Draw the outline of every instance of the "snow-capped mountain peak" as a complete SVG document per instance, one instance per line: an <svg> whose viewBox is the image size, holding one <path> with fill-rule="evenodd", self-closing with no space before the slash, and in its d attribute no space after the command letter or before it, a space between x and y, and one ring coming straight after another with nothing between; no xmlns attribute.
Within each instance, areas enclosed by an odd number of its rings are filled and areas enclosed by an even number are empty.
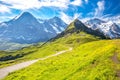
<svg viewBox="0 0 120 80"><path fill-rule="evenodd" d="M90 25L94 25L95 23L95 25L104 23L106 22L102 20L97 18L93 18L95 19L91 19L86 22L86 24Z"/></svg>
<svg viewBox="0 0 120 80"><path fill-rule="evenodd" d="M35 17L30 13L28 12L24 12L14 18L15 20L20 18L23 17L21 18L27 17L27 18L31 17Z"/></svg>
<svg viewBox="0 0 120 80"><path fill-rule="evenodd" d="M39 42L46 41L53 37L54 37L59 33L63 31L63 28L64 30L67 26L60 18L56 17L55 17L51 19L46 20L42 20L41 24L40 22L40 19L35 18L32 14L28 12L25 12L21 14L17 17L7 22L4 22L0 24L0 38L3 38L8 39L13 42L22 43L34 43ZM6 26L8 27L5 27Z"/></svg>
<svg viewBox="0 0 120 80"><path fill-rule="evenodd" d="M92 19L88 20L86 23L85 21L85 25L94 30L98 29L100 31L103 33L105 33L103 34L107 36L105 37L114 38L119 38L120 36L120 24L115 22L116 21L108 20L110 21L106 21L98 19Z"/></svg>

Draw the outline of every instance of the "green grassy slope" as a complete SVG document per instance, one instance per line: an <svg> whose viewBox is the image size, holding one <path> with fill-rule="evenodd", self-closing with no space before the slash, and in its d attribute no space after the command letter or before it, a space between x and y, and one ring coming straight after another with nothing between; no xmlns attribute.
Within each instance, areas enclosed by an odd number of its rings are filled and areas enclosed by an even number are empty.
<svg viewBox="0 0 120 80"><path fill-rule="evenodd" d="M1 54L0 59L2 56L4 60L5 59L4 61L0 61L0 67L2 67L10 65L21 62L25 61L39 58L44 57L49 55L54 54L58 51L60 51L68 49L70 47L77 47L77 46L82 44L88 42L99 40L99 37L96 37L94 36L81 31L80 33L79 30L75 30L74 22L72 23L71 23L67 29L61 34L56 37L56 39L52 39L51 41L46 43L46 44L41 47L39 46L41 45L31 46L27 48L24 48L20 50L10 52L6 52L2 53L0 51L0 56ZM7 56L7 60L6 58Z"/></svg>
<svg viewBox="0 0 120 80"><path fill-rule="evenodd" d="M50 58L46 60L42 61L40 61L26 68L12 73L3 80L120 80L120 63L119 65L120 57L120 49L119 44L120 46L120 40L102 40L100 41L96 41L87 43L80 45L79 45L71 51L64 54L62 54L56 57Z"/></svg>
<svg viewBox="0 0 120 80"><path fill-rule="evenodd" d="M76 30L74 26L74 23L71 23L69 27L60 35L59 35L49 43L48 43L41 48L39 48L43 50L40 51L39 55L40 54L44 53L42 52L41 51L49 52L49 48L51 48L52 52L54 52L55 48L61 49L61 47L57 45L65 46L68 50L69 47L73 47L73 50L60 55L55 57L53 57L43 61L39 61L36 63L26 68L9 74L4 80L120 80L120 40L98 40L101 38L85 33L87 32ZM33 58L37 58L38 57L34 57L39 53L33 53L28 56L24 56L30 58L30 56L33 56ZM52 46L55 45L57 46Z"/></svg>
<svg viewBox="0 0 120 80"><path fill-rule="evenodd" d="M56 51L59 51L68 49L67 46L63 45L53 44L47 43L49 44L44 45L46 46L41 47L37 46L39 47L32 46L28 48L24 48L24 49L12 52L9 53L9 52L6 53L5 51L3 57L6 58L6 57L9 58L5 61L0 61L0 67L3 67L11 65L22 62L35 59L43 57L56 53ZM9 59L10 57L10 61Z"/></svg>

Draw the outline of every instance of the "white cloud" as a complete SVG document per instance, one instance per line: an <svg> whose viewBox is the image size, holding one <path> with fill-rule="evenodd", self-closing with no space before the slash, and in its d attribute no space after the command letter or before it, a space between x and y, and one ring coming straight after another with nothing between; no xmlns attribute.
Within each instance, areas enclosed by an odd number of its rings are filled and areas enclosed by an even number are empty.
<svg viewBox="0 0 120 80"><path fill-rule="evenodd" d="M9 21L9 20L14 18L16 16L0 16L0 23L5 21Z"/></svg>
<svg viewBox="0 0 120 80"><path fill-rule="evenodd" d="M50 6L61 8L67 8L69 3L69 0L0 0L3 2L11 5L10 8L23 10L30 9L35 9L33 8L37 9L36 8L38 9L42 7L43 6L49 7Z"/></svg>
<svg viewBox="0 0 120 80"><path fill-rule="evenodd" d="M74 20L80 16L81 16L81 14L75 13L73 17L69 16L63 12L60 13L60 17L65 23L69 24Z"/></svg>
<svg viewBox="0 0 120 80"><path fill-rule="evenodd" d="M69 6L69 5L80 6L82 5L82 0L75 0L71 2L70 0L1 0L1 2L8 4L9 4L9 6L7 5L1 6L3 7L0 6L1 7L0 11L3 12L8 12L13 9L16 9L24 11L26 10L33 9L40 9L42 7L55 7L61 10L67 9Z"/></svg>
<svg viewBox="0 0 120 80"><path fill-rule="evenodd" d="M81 16L81 14L75 13L73 17L73 19L76 19Z"/></svg>
<svg viewBox="0 0 120 80"><path fill-rule="evenodd" d="M82 0L74 0L74 1L69 4L71 4L77 6L81 6L82 4Z"/></svg>
<svg viewBox="0 0 120 80"><path fill-rule="evenodd" d="M104 8L105 2L103 1L99 1L97 4L98 8L95 9L95 17L101 17L103 14L103 10L104 12L105 6Z"/></svg>
<svg viewBox="0 0 120 80"><path fill-rule="evenodd" d="M86 3L88 3L88 0L85 0Z"/></svg>
<svg viewBox="0 0 120 80"><path fill-rule="evenodd" d="M12 5L8 7L16 9L23 9L21 10L32 8L37 8L39 5L38 0L33 0L35 1L31 0L1 0L2 2Z"/></svg>
<svg viewBox="0 0 120 80"><path fill-rule="evenodd" d="M69 2L69 0L63 0L65 1L61 0L48 0L50 1L46 0L48 1L40 2L40 5L45 6L49 6L47 7L51 6L61 8L66 8L64 9L68 8Z"/></svg>
<svg viewBox="0 0 120 80"><path fill-rule="evenodd" d="M0 13L5 13L6 12L10 13L11 12L9 8L7 6L3 5L0 4Z"/></svg>
<svg viewBox="0 0 120 80"><path fill-rule="evenodd" d="M61 11L68 8L70 6L68 5L81 6L82 4L82 0L75 0L71 2L70 0L0 0L2 2L6 4L9 4L7 5L0 5L0 11L1 13L8 12L12 11L12 9L15 9L23 11L27 11L28 10L29 11L30 9L34 10L32 9L36 10L40 9L42 7L55 7L61 10ZM71 17L63 13L61 13L62 18L66 23L70 23L71 21L75 19L79 16L81 15L76 13L75 13L73 17Z"/></svg>
<svg viewBox="0 0 120 80"><path fill-rule="evenodd" d="M71 17L62 12L60 13L60 17L65 23L69 24L71 21Z"/></svg>
<svg viewBox="0 0 120 80"><path fill-rule="evenodd" d="M120 24L120 15L115 15L117 16L108 16L103 18L104 20L109 21L116 22L114 23Z"/></svg>
<svg viewBox="0 0 120 80"><path fill-rule="evenodd" d="M92 18L89 17L84 18L80 19L83 23L84 23Z"/></svg>

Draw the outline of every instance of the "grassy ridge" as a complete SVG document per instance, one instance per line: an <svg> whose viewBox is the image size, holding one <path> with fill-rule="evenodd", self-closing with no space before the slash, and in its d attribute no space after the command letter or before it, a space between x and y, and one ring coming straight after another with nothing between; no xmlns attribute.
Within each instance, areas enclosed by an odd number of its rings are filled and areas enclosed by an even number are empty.
<svg viewBox="0 0 120 80"><path fill-rule="evenodd" d="M5 80L67 80L65 79L74 80L88 80L94 80L93 77L89 78L90 73L94 73L95 72L90 72L92 65L96 64L96 61L108 60L108 57L112 57L114 50L115 52L117 47L114 45L116 41L97 41L101 39L100 38L86 33L80 30L77 30L74 25L74 23L71 23L69 27L61 34L43 46L42 47L36 46L37 47L33 46L32 48L26 48L20 51L17 51L14 53L18 54L25 53L29 53L30 51L30 54L28 54L20 58L18 58L12 61L13 64L21 62L27 60L36 59L42 57L48 56L49 55L54 54L58 51L69 49L69 47L73 47L73 51L60 55L56 57L53 57L49 59L42 61L40 61L33 65L25 69L12 73L10 73L8 77L5 78ZM8 61L7 60L4 65L2 62L0 67L11 65L11 60ZM107 70L109 68L105 66ZM80 74L84 74L82 75L80 77ZM97 75L98 79L100 78ZM9 63L6 64L6 62L7 62ZM102 55L105 54L104 56ZM100 59L98 58L101 57ZM100 64L102 63L101 61ZM111 67L110 70L112 69ZM84 72L85 69L85 74ZM114 74L116 73L112 73ZM113 76L114 79L114 75ZM34 51L31 51L32 50ZM102 73L101 74L102 76Z"/></svg>
<svg viewBox="0 0 120 80"><path fill-rule="evenodd" d="M82 32L78 33L74 32L72 33L70 33L66 35L63 36L65 37L62 37L51 42L49 42L43 46L41 48L39 45L35 46L31 46L27 48L24 48L21 50L14 51L9 53L9 52L6 53L5 51L4 53L5 54L0 56L0 57L13 56L11 57L21 56L19 57L18 57L14 59L14 58L9 60L9 59L5 61L0 61L0 67L3 67L15 64L21 62L25 61L39 58L44 57L49 55L54 54L58 51L60 51L68 49L70 47L76 47L81 44L92 41L99 40L99 39L91 35L84 33L86 32ZM0 53L1 54L3 54L3 53Z"/></svg>
<svg viewBox="0 0 120 80"><path fill-rule="evenodd" d="M69 48L70 47L77 47L77 46L82 44L88 42L99 40L99 37L96 37L92 35L88 34L85 32L79 31L74 24L76 20L74 22L70 24L66 30L61 34L59 35L55 38L41 47L40 48L41 44L35 45L36 46L32 46L25 48L24 48L20 50L9 52L5 52L1 51L0 54L0 68L6 66L21 62L28 60L35 59L47 56L53 54L54 54L58 51L64 50Z"/></svg>
<svg viewBox="0 0 120 80"><path fill-rule="evenodd" d="M120 44L120 40L103 40L101 41L96 41L87 43L80 45L77 46L79 47L74 48L74 50L70 52L68 52L64 54L42 61L40 61L32 65L27 68L20 70L10 74L4 79L7 80L119 80L120 78L119 73L120 67L119 60L120 52L120 48L118 45ZM115 53L117 53L117 57L116 57L115 56ZM116 60L113 59L114 56L116 59ZM117 59L119 61L117 62L116 61Z"/></svg>
<svg viewBox="0 0 120 80"><path fill-rule="evenodd" d="M4 67L7 66L21 62L30 60L39 58L47 56L51 54L53 54L57 52L55 51L59 51L63 50L68 49L67 46L63 45L52 44L48 43L46 46L42 47L42 48L38 46L39 47L32 46L28 48L25 48L21 50L16 51L12 53L13 52L9 53L5 54L7 55L3 55L6 56L11 55L13 58L15 56L16 57L16 55L25 55L20 57L15 58L14 60L14 58L10 60L2 61L0 61L0 67Z"/></svg>

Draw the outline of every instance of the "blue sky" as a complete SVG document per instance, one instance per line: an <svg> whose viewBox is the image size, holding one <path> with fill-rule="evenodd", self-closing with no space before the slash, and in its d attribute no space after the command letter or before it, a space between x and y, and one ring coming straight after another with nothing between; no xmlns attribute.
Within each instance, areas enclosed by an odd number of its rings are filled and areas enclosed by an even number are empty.
<svg viewBox="0 0 120 80"><path fill-rule="evenodd" d="M5 21L7 21L22 13L26 11L32 13L35 17L43 19L48 19L53 17L56 16L60 17L63 20L67 23L69 23L73 20L77 18L82 19L82 20L85 19L97 17L101 18L113 16L116 16L120 14L120 0L0 0L0 22Z"/></svg>

